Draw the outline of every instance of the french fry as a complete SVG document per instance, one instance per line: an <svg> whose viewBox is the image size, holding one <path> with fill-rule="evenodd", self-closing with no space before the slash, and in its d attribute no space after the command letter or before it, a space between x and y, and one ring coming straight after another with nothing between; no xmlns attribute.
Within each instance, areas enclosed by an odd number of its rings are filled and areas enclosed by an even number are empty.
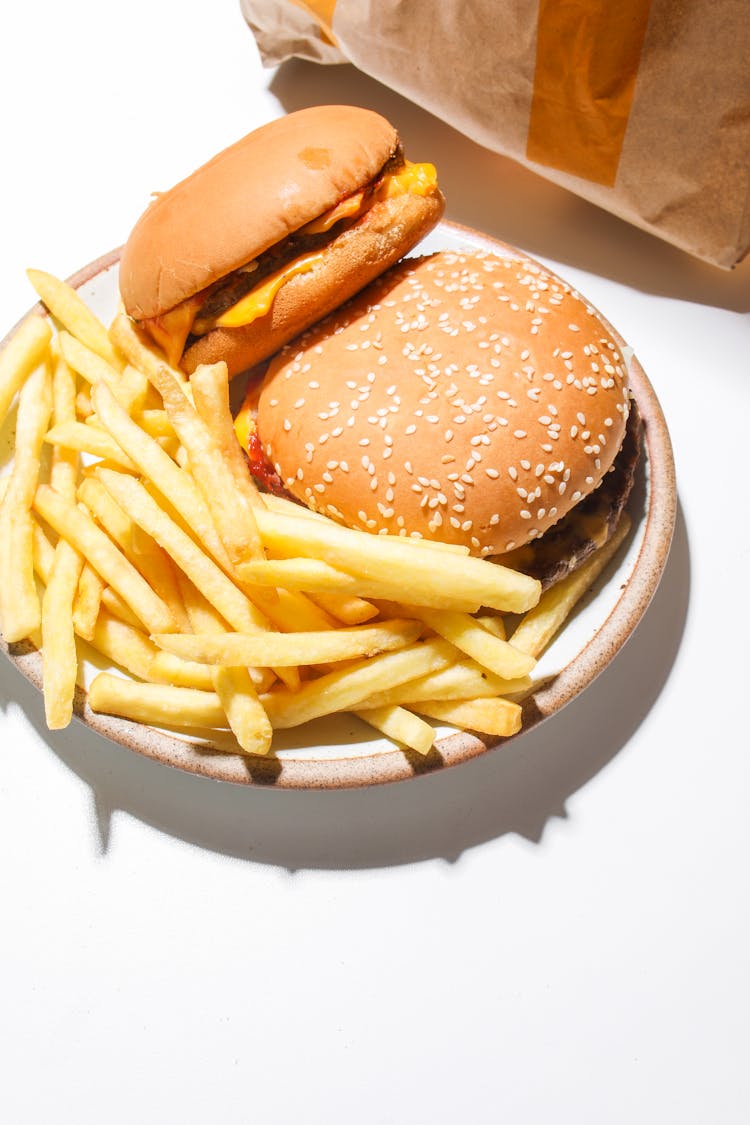
<svg viewBox="0 0 750 1125"><path fill-rule="evenodd" d="M544 592L537 606L522 618L511 638L514 647L535 657L541 654L564 623L577 603L590 588L614 556L630 530L630 517L625 513L621 516L618 526L610 540L591 555L587 561L561 581Z"/></svg>
<svg viewBox="0 0 750 1125"><path fill-rule="evenodd" d="M513 679L526 676L533 670L535 659L487 630L469 615L447 610L420 609L415 611L423 622L472 658L479 664L503 679Z"/></svg>
<svg viewBox="0 0 750 1125"><path fill-rule="evenodd" d="M158 648L142 631L122 621L103 609L98 618L90 641L92 648L139 679L149 682L161 683L204 690L213 690L212 670L205 665L184 661Z"/></svg>
<svg viewBox="0 0 750 1125"><path fill-rule="evenodd" d="M53 426L44 437L47 444L60 446L99 458L132 472L138 471L136 465L122 450L114 439L107 433L94 426L75 421L70 421Z"/></svg>
<svg viewBox="0 0 750 1125"><path fill-rule="evenodd" d="M466 597L474 599L478 607L483 605L506 612L525 612L539 600L540 584L533 578L485 560L408 545L394 537L383 537L311 520L296 518L258 509L256 517L264 545L271 549L317 558L362 577L391 580L395 570L409 593L402 598L411 602L433 591L444 598L462 587Z"/></svg>
<svg viewBox="0 0 750 1125"><path fill-rule="evenodd" d="M126 555L133 551L132 542L133 527L137 526L116 502L97 477L88 474L82 481L77 491L78 498L109 536Z"/></svg>
<svg viewBox="0 0 750 1125"><path fill-rule="evenodd" d="M165 632L175 628L176 624L167 606L153 591L144 579L82 507L65 500L47 485L39 485L34 500L35 510L62 536L80 551L108 584L112 586L130 608L151 632Z"/></svg>
<svg viewBox="0 0 750 1125"><path fill-rule="evenodd" d="M455 659L456 649L442 639L416 643L406 648L359 661L341 670L330 672L314 680L305 681L295 693L283 688L274 689L261 697L261 701L275 729L294 727L315 718L342 710L356 710L371 693L384 690L406 681L447 666Z"/></svg>
<svg viewBox="0 0 750 1125"><path fill-rule="evenodd" d="M99 613L102 607L120 620L139 630L143 625L117 594L103 583L100 577L88 562L84 561L73 610L73 622L76 635L88 641L93 637ZM56 550L32 512L33 562L34 570L45 586L49 584Z"/></svg>
<svg viewBox="0 0 750 1125"><path fill-rule="evenodd" d="M79 499L125 555L169 608L173 617L181 629L190 629L189 623L169 556L149 537L143 535L142 531L115 501L97 477L87 476L82 482L78 492ZM136 537L141 545L139 551L135 547Z"/></svg>
<svg viewBox="0 0 750 1125"><path fill-rule="evenodd" d="M105 382L126 410L132 409L137 395L132 392L129 380L125 380L124 375L110 362L69 332L63 331L57 336L63 357L70 367L85 379L88 384L93 385L100 381Z"/></svg>
<svg viewBox="0 0 750 1125"><path fill-rule="evenodd" d="M506 630L503 618L495 614L480 614L474 617L476 622L495 636L502 640L507 640Z"/></svg>
<svg viewBox="0 0 750 1125"><path fill-rule="evenodd" d="M319 593L310 599L324 611L339 622L345 625L351 625L362 624L378 615L378 609L369 601L355 595L344 595L335 593Z"/></svg>
<svg viewBox="0 0 750 1125"><path fill-rule="evenodd" d="M264 756L270 751L272 738L272 726L259 700L255 682L248 667L211 667L211 684L223 707L228 724L235 736L239 746L245 753ZM226 626L189 580L183 575L181 586L191 627L194 631L206 634L225 635ZM262 674L254 669L255 676Z"/></svg>
<svg viewBox="0 0 750 1125"><path fill-rule="evenodd" d="M146 479L157 483L158 490L180 516L185 525L192 528L196 537L225 570L231 568L229 557L217 533L209 510L198 487L189 475L179 468L167 453L132 420L120 406L107 387L100 384L94 389L94 404L98 415L108 432L138 467Z"/></svg>
<svg viewBox="0 0 750 1125"><path fill-rule="evenodd" d="M304 595L292 590L280 589L272 602L258 601L257 591L252 591L252 600L260 606L275 626L283 632L308 631L315 631L335 628L336 622L327 612Z"/></svg>
<svg viewBox="0 0 750 1125"><path fill-rule="evenodd" d="M52 335L49 319L32 313L23 321L0 353L0 426L7 416L14 398L33 371L45 361Z"/></svg>
<svg viewBox="0 0 750 1125"><path fill-rule="evenodd" d="M75 633L90 643L91 648L140 679L208 690L213 686L212 671L208 666L184 661L156 647L141 629L137 620L123 604L114 604L113 592L108 588L100 589L90 630L84 638L74 618ZM34 519L33 540L35 569L44 584L49 585L55 560L56 552L40 525ZM81 579L87 571L100 583L95 571L86 562ZM103 602L113 604L116 614L99 605ZM259 683L267 687L268 680L259 677ZM128 615L132 620L124 621L121 615Z"/></svg>
<svg viewBox="0 0 750 1125"><path fill-rule="evenodd" d="M53 425L64 425L76 421L76 376L63 357L59 354L54 361L52 377L52 411L51 420ZM75 495L79 470L78 451L61 446L53 446L50 462L50 484L58 493L72 500Z"/></svg>
<svg viewBox="0 0 750 1125"><path fill-rule="evenodd" d="M504 698L484 698L466 701L421 701L415 707L420 713L441 722L447 723L460 728L498 737L507 737L516 733L521 729L522 713L520 705Z"/></svg>
<svg viewBox="0 0 750 1125"><path fill-rule="evenodd" d="M48 585L54 564L55 548L32 512L32 549L34 570L39 576L44 585Z"/></svg>
<svg viewBox="0 0 750 1125"><path fill-rule="evenodd" d="M167 366L175 379L187 385L187 380L182 372L168 365L162 352L148 339L143 331L129 319L124 310L120 310L114 319L109 330L109 340L128 360L134 367L140 371L152 382L152 377L158 366Z"/></svg>
<svg viewBox="0 0 750 1125"><path fill-rule="evenodd" d="M210 365L199 365L190 377L195 407L206 426L210 427L220 449L222 456L232 475L237 493L242 495L249 507L253 508L262 503L258 490L250 473L236 434L230 408L228 370L225 361Z"/></svg>
<svg viewBox="0 0 750 1125"><path fill-rule="evenodd" d="M216 667L214 671L214 688L223 708L228 724L235 735L239 747L247 754L265 756L270 751L273 731L267 715L261 704L247 669L235 667Z"/></svg>
<svg viewBox="0 0 750 1125"><path fill-rule="evenodd" d="M116 367L120 366L120 360L111 343L106 329L99 319L94 315L76 291L65 282L44 271L28 269L27 276L42 301L57 320L74 336L103 358Z"/></svg>
<svg viewBox="0 0 750 1125"><path fill-rule="evenodd" d="M50 579L43 596L41 619L42 661L46 721L49 729L61 729L69 724L72 717L78 665L72 609L83 561L81 554L62 538L57 545Z"/></svg>
<svg viewBox="0 0 750 1125"><path fill-rule="evenodd" d="M104 672L97 675L90 685L88 699L92 711L108 713L153 726L224 728L228 725L221 701L215 692L163 684L139 683Z"/></svg>
<svg viewBox="0 0 750 1125"><path fill-rule="evenodd" d="M118 399L129 414L142 416L142 414L152 408L158 409L160 405L158 398L149 381L143 373L131 364L126 364L120 378Z"/></svg>
<svg viewBox="0 0 750 1125"><path fill-rule="evenodd" d="M383 706L355 712L358 717L394 741L414 750L421 755L426 755L434 744L435 732L432 726L416 715L400 706Z"/></svg>
<svg viewBox="0 0 750 1125"><path fill-rule="evenodd" d="M136 420L146 433L153 438L173 438L176 436L173 427L165 410L161 409L146 409L139 413Z"/></svg>
<svg viewBox="0 0 750 1125"><path fill-rule="evenodd" d="M270 492L264 492L259 495L263 504L269 511L279 514L319 521L325 524L329 518L324 515L314 511L284 496L280 496Z"/></svg>
<svg viewBox="0 0 750 1125"><path fill-rule="evenodd" d="M272 633L249 635L231 632L221 636L176 634L154 635L152 639L157 645L185 659L231 667L249 666L280 667L320 664L361 658L411 645L417 638L421 629L419 622L394 620L377 625L364 625L318 632Z"/></svg>
<svg viewBox="0 0 750 1125"><path fill-rule="evenodd" d="M190 460L191 472L203 494L217 530L231 560L234 565L255 557L262 557L262 548L251 501L247 500L246 491L237 489L235 478L210 430L184 392L183 386L172 375L169 368L165 365L154 369L151 379L162 397L169 418Z"/></svg>
<svg viewBox="0 0 750 1125"><path fill-rule="evenodd" d="M76 413L78 418L85 420L93 414L93 408L88 390L83 388L77 392L76 401Z"/></svg>
<svg viewBox="0 0 750 1125"><path fill-rule="evenodd" d="M124 511L150 535L191 579L205 597L236 630L246 632L255 632L268 628L268 621L226 575L167 514L155 501L137 479L107 469L97 470L99 479ZM157 633L169 631L150 627L150 632Z"/></svg>
<svg viewBox="0 0 750 1125"><path fill-rule="evenodd" d="M361 708L390 705L415 706L426 700L464 700L478 698L513 695L526 692L533 682L527 677L515 680L505 680L484 671L473 661L465 659L456 662L443 670L409 681L394 688L371 695Z"/></svg>
<svg viewBox="0 0 750 1125"><path fill-rule="evenodd" d="M80 574L77 592L73 605L73 624L76 634L86 640L90 640L93 636L103 599L105 594L106 584L90 563L86 560Z"/></svg>
<svg viewBox="0 0 750 1125"><path fill-rule="evenodd" d="M140 629L144 626L142 622L133 612L117 593L110 587L105 585L101 593L100 605L118 619L134 628Z"/></svg>
<svg viewBox="0 0 750 1125"><path fill-rule="evenodd" d="M383 601L394 601L474 612L480 607L477 599L467 595L458 587L449 592L416 586L416 575L411 571L410 586L395 567L385 570L377 577L357 575L317 558L304 557L296 553L299 548L289 548L290 558L255 560L243 564L237 569L241 579L249 584L304 591L317 600L320 596L353 597Z"/></svg>
<svg viewBox="0 0 750 1125"><path fill-rule="evenodd" d="M194 632L219 634L228 632L229 628L224 620L182 571L177 571L177 579L182 599ZM269 690L276 677L270 669L249 667L247 671L257 692ZM213 671L211 666L199 665L209 672ZM298 676L294 686L299 686Z"/></svg>
<svg viewBox="0 0 750 1125"><path fill-rule="evenodd" d="M0 510L0 612L5 643L21 641L41 625L41 607L34 579L33 560L33 523L31 509L39 478L41 448L52 410L52 395L49 373L45 365L36 368L23 385L20 395L16 432L16 456Z"/></svg>

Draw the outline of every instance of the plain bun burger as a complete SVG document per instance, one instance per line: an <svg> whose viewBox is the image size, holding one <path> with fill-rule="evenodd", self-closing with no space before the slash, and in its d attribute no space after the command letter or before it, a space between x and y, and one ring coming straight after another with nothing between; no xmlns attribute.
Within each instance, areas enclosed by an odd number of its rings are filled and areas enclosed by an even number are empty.
<svg viewBox="0 0 750 1125"><path fill-rule="evenodd" d="M405 254L437 223L445 207L432 165L407 162L396 129L378 113L350 106L317 106L274 120L232 145L166 193L156 195L135 226L123 250L120 268L120 289L126 312L146 329L172 362L190 373L200 363L226 360L231 376L263 360L318 319L352 296Z"/></svg>
<svg viewBox="0 0 750 1125"><path fill-rule="evenodd" d="M529 260L480 252L443 252L401 262L351 301L286 347L269 365L258 400L255 433L249 449L251 469L275 482L303 504L344 524L372 532L425 537L466 545L477 556L500 556L557 536L559 551L582 554L559 531L596 494L588 519L579 519L578 538L605 538L617 521L632 480L638 444L625 360L608 326L579 294Z"/></svg>

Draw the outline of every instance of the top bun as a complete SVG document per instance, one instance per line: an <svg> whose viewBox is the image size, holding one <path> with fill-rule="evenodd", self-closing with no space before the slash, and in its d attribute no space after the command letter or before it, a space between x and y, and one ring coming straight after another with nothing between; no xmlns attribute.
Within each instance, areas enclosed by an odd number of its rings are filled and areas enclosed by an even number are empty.
<svg viewBox="0 0 750 1125"><path fill-rule="evenodd" d="M376 532L426 537L466 545L476 555L504 554L540 536L597 486L611 466L623 440L629 404L625 364L609 327L578 293L528 259L477 252L443 252L419 259L404 260L339 310L287 346L270 364L259 399L257 431L263 448L289 492L312 508L348 525Z"/></svg>
<svg viewBox="0 0 750 1125"><path fill-rule="evenodd" d="M372 180L400 147L396 129L378 113L355 107L333 105L303 109L264 125L223 151L169 191L156 196L136 224L124 248L120 266L120 289L127 312L137 320L159 316L220 278L247 263Z"/></svg>

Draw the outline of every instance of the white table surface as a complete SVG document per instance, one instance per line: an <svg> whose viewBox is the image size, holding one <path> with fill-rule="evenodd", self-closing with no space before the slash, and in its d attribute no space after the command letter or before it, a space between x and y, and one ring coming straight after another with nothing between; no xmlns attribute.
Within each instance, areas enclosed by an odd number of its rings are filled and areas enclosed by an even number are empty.
<svg viewBox="0 0 750 1125"><path fill-rule="evenodd" d="M308 103L349 100L381 110L399 125L411 158L435 161L448 201L447 215L522 247L579 285L633 345L661 399L676 450L680 506L672 556L649 613L611 668L562 714L501 753L416 781L363 791L300 794L228 787L169 770L104 741L79 725L49 735L37 692L4 660L0 676L0 1121L28 1123L423 1123L745 1123L750 1112L749 791L747 575L750 565L746 476L750 395L750 261L730 274L708 267L475 146L412 105L347 67L326 70L299 63L264 72L237 4L133 0L123 4L15 4L3 16L0 294L4 330L34 301L23 270L33 265L64 276L122 242L153 189L164 188L256 124Z"/></svg>

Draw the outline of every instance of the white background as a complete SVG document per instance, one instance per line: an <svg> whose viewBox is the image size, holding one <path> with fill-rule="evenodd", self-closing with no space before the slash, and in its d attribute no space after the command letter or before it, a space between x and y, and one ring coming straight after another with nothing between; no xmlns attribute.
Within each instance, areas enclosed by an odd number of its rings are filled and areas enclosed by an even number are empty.
<svg viewBox="0 0 750 1125"><path fill-rule="evenodd" d="M300 63L264 73L237 4L134 0L120 6L47 0L3 12L0 306L4 331L34 302L23 269L36 266L64 276L122 242L153 190L164 188L258 123L315 101L352 101L379 109L399 125L410 157L437 163L450 218L483 229L541 258L579 286L632 343L661 399L676 450L680 504L672 556L649 613L613 666L561 715L506 750L437 776L365 792L289 793L226 787L162 768L75 726L50 736L39 696L7 661L0 669L0 1117L11 1125L34 1123L385 1123L745 1123L750 1111L750 913L748 909L750 742L747 731L748 411L750 404L750 262L729 274L700 263L483 150L349 67L325 70Z"/></svg>

